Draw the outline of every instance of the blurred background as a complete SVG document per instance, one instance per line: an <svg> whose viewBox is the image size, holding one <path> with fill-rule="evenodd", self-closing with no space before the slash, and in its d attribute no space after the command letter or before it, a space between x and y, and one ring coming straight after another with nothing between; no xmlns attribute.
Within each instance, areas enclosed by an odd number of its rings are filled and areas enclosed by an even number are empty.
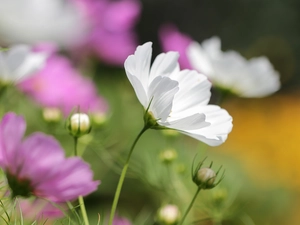
<svg viewBox="0 0 300 225"><path fill-rule="evenodd" d="M168 134L157 131L148 131L138 144L135 150L121 196L117 213L137 225L154 223L158 208L165 204L177 204L183 212L196 190L190 176L190 171L194 157L198 162L207 156L206 165L213 161L216 170L222 165L226 171L225 178L217 188L200 193L190 217L190 224L217 224L213 221L220 221L225 225L243 224L247 225L290 224L300 224L300 217L298 211L300 204L300 165L299 137L300 133L300 63L300 31L297 27L300 22L300 2L296 0L175 0L99 0L91 1L84 0L56 1L52 4L46 1L23 0L23 3L9 0L0 0L0 45L5 48L13 44L23 43L39 46L47 44L48 48L36 48L50 52L52 58L57 57L68 61L66 71L63 65L50 73L74 73L92 82L102 103L93 113L94 125L92 132L79 140L83 158L91 164L96 178L102 181L98 191L86 198L89 215L92 221L97 221L97 213L106 216L110 208L122 165L132 142L143 125L143 111L127 78L122 64L127 56L133 53L138 44L153 41L153 57L165 50L159 34L165 25L173 26L193 40L200 42L213 36L219 36L222 42L222 50L234 50L249 58L265 55L280 74L282 86L279 91L270 96L262 98L241 98L233 95L221 104L233 118L233 129L225 143L218 147L210 147L195 140L180 134ZM30 84L19 84L17 93L13 91L7 94L2 112L12 110L25 115L29 127L28 132L41 131L52 134L61 141L68 155L72 154L73 140L64 129L64 119L54 123L45 120L42 113L46 108L60 106L68 115L68 110L54 99L51 104L36 97L42 89L40 81L23 81ZM178 156L171 162L166 163L161 157L163 151L172 148ZM82 86L78 84L68 87L63 83L58 87L72 95L81 91ZM53 92L57 81L48 81L43 84ZM48 43L55 47L49 49Z"/></svg>

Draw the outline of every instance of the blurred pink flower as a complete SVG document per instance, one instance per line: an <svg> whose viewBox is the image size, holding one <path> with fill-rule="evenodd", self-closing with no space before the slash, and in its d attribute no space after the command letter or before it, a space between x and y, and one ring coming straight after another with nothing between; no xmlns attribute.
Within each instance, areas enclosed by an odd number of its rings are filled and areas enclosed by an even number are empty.
<svg viewBox="0 0 300 225"><path fill-rule="evenodd" d="M57 205L50 202L39 198L37 199L29 200L31 199L23 199L19 198L18 201L22 215L26 220L38 221L38 224L53 224L53 220L56 219L64 217L64 212L61 210L66 210L66 204L59 204Z"/></svg>
<svg viewBox="0 0 300 225"><path fill-rule="evenodd" d="M180 56L178 61L180 65L181 69L192 69L186 53L187 48L193 40L188 36L180 32L175 26L170 24L166 24L161 27L159 31L159 36L163 51L167 52L170 51L175 51L179 52Z"/></svg>
<svg viewBox="0 0 300 225"><path fill-rule="evenodd" d="M64 202L74 200L80 196L85 196L96 190L100 181L92 181L93 174L88 164L78 157L65 158L64 151L55 139L42 133L34 133L22 141L26 128L26 123L22 116L19 116L14 113L6 113L0 124L0 166L6 174L8 183L11 189L13 197L17 196L28 197L32 195L55 202Z"/></svg>
<svg viewBox="0 0 300 225"><path fill-rule="evenodd" d="M73 66L67 58L53 53L48 59L43 69L33 76L20 83L18 87L25 93L27 94L44 107L56 107L62 110L62 111L66 117L71 111L79 107L81 112L104 113L107 111L107 105L104 99L97 94L96 88L92 81L87 78L82 76ZM54 51L52 46L46 46L50 51Z"/></svg>
<svg viewBox="0 0 300 225"><path fill-rule="evenodd" d="M127 56L133 53L138 43L137 41L137 37L133 29L139 17L141 8L139 1L135 0L122 0L118 1L104 0L69 0L74 2L81 10L85 15L90 24L90 30L89 34L83 42L79 49L83 51L83 52L90 51L94 52L100 59L109 64L116 65L123 65L124 62Z"/></svg>
<svg viewBox="0 0 300 225"><path fill-rule="evenodd" d="M114 225L131 225L131 224L126 218L118 217L114 217L113 224Z"/></svg>

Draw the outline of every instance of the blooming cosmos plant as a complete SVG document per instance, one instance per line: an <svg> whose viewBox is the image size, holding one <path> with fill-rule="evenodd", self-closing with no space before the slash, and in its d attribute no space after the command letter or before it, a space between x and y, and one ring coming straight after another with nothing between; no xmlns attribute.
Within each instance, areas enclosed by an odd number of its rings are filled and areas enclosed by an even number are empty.
<svg viewBox="0 0 300 225"><path fill-rule="evenodd" d="M33 74L36 71L42 67L47 56L47 54L43 53L39 53L33 52L29 46L25 45L15 45L10 48L6 51L0 51L0 79L2 83L17 83Z"/></svg>
<svg viewBox="0 0 300 225"><path fill-rule="evenodd" d="M214 146L218 145L224 142L232 128L232 117L223 109L215 105L208 105L211 94L210 90L211 84L204 75L200 74L195 71L187 70L179 70L178 60L179 54L175 52L162 53L156 57L150 69L150 63L152 52L152 43L148 42L141 46L138 46L134 54L129 56L125 62L125 68L127 76L133 87L140 102L148 112L155 120L158 127L174 129L204 142L209 145Z"/></svg>
<svg viewBox="0 0 300 225"><path fill-rule="evenodd" d="M221 40L217 37L213 37L204 41L200 44L196 42L192 42L187 49L187 53L193 68L206 75L213 84L215 86L229 91L239 96L252 98L253 97L263 97L271 94L280 89L280 81L278 72L275 71L269 60L265 57L261 57L253 58L248 61L237 52L233 51L229 51L225 52L221 51Z"/></svg>
<svg viewBox="0 0 300 225"><path fill-rule="evenodd" d="M100 181L92 181L93 174L88 164L78 157L65 158L64 152L57 141L53 138L42 133L35 133L28 137L22 141L23 136L26 128L26 124L23 118L13 113L7 113L3 118L0 124L0 166L7 175L7 180L12 192L13 197L17 196L28 197L32 195L56 202L64 202L74 200L80 196L84 196L96 190Z"/></svg>

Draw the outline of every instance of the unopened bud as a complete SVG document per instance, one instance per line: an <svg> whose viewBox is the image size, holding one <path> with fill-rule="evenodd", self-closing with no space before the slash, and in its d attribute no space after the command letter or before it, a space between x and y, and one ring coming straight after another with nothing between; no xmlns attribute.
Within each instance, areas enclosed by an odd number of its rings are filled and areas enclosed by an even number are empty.
<svg viewBox="0 0 300 225"><path fill-rule="evenodd" d="M107 115L104 113L99 112L95 113L92 113L91 117L94 124L95 123L96 125L100 125L99 126L104 124L107 120Z"/></svg>
<svg viewBox="0 0 300 225"><path fill-rule="evenodd" d="M181 217L180 212L177 206L169 204L170 205L166 205L159 209L158 214L158 218L157 218L159 223L163 225L173 225L177 224L180 218Z"/></svg>
<svg viewBox="0 0 300 225"><path fill-rule="evenodd" d="M90 120L88 115L83 113L75 113L77 114L73 114L69 119L67 126L69 131L72 136L76 137L80 137L90 132L91 128L91 125Z"/></svg>
<svg viewBox="0 0 300 225"><path fill-rule="evenodd" d="M214 187L214 183L216 178L216 173L210 168L202 168L198 170L195 177L194 176L194 181L197 185L202 187L204 189L209 189L213 187Z"/></svg>
<svg viewBox="0 0 300 225"><path fill-rule="evenodd" d="M49 108L44 108L42 114L43 112L43 119L47 122L51 123L52 122L59 122L61 120L62 116L61 110L57 108L53 107Z"/></svg>
<svg viewBox="0 0 300 225"><path fill-rule="evenodd" d="M171 148L170 148L163 150L160 154L160 158L162 162L168 164L174 161L177 157L178 156L176 150Z"/></svg>

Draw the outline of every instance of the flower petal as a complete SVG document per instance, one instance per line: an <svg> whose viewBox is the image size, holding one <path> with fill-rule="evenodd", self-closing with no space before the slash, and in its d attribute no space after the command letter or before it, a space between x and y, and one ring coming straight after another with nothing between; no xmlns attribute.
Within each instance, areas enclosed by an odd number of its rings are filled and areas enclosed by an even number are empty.
<svg viewBox="0 0 300 225"><path fill-rule="evenodd" d="M152 101L149 110L153 113L156 119L160 119L161 121L165 121L169 115L171 111L173 102L174 96L179 89L178 86L178 82L170 79L171 78L158 76L153 81L150 85L149 90L149 101L153 100Z"/></svg>
<svg viewBox="0 0 300 225"><path fill-rule="evenodd" d="M206 75L207 77L212 78L214 75L214 70L209 58L207 54L198 42L192 42L189 46L187 50L187 54L191 64L193 68L194 68L199 72L200 72Z"/></svg>
<svg viewBox="0 0 300 225"><path fill-rule="evenodd" d="M179 85L179 90L175 95L173 107L171 117L184 117L192 115L200 112L198 108L203 105L207 105L210 99L211 93L210 91L211 87L211 83L207 79L207 77L194 71L187 70L183 70L178 73L171 74L171 79L178 81Z"/></svg>
<svg viewBox="0 0 300 225"><path fill-rule="evenodd" d="M152 42L148 42L143 45L139 46L138 46L134 54L135 55L130 55L125 61L124 65L127 77L129 73L131 76L135 76L140 81L146 91L148 88L148 82L149 78L150 64L152 52Z"/></svg>
<svg viewBox="0 0 300 225"><path fill-rule="evenodd" d="M8 81L9 79L9 69L7 65L5 52L2 52L0 48L0 78L2 82L4 81Z"/></svg>
<svg viewBox="0 0 300 225"><path fill-rule="evenodd" d="M169 120L165 122L162 122L158 121L159 124L166 127L171 128L178 130L189 130L200 129L202 128L210 125L211 124L205 121L206 116L203 114L198 113L187 117L171 121Z"/></svg>
<svg viewBox="0 0 300 225"><path fill-rule="evenodd" d="M132 86L133 87L137 97L141 104L146 108L148 107L148 103L149 103L145 88L144 90L144 87L139 79L135 76L131 74L127 70L127 76Z"/></svg>
<svg viewBox="0 0 300 225"><path fill-rule="evenodd" d="M63 163L64 157L64 151L59 144L53 137L45 135L42 133L35 133L30 136L21 144L19 154L16 159L16 163L20 165L20 170L18 176L20 178L29 178L33 186L34 186L48 178L59 171L59 164ZM34 166L31 164L34 163Z"/></svg>
<svg viewBox="0 0 300 225"><path fill-rule="evenodd" d="M16 168L17 164L16 166L15 160L17 156L19 153L19 149L18 147L21 142L22 139L25 132L26 127L26 123L22 116L18 116L14 113L7 113L2 119L1 123L0 124L0 166L5 169L6 169L6 167L12 168Z"/></svg>
<svg viewBox="0 0 300 225"><path fill-rule="evenodd" d="M99 185L99 181L93 181L92 178L93 174L88 164L84 162L81 158L77 157L73 157L65 160L59 167L59 172L51 178L46 180L42 183L36 188L36 195L45 197L53 201L64 202L74 200L80 196L84 196L96 190L98 185Z"/></svg>
<svg viewBox="0 0 300 225"><path fill-rule="evenodd" d="M179 54L176 52L169 52L167 53L162 53L157 56L154 61L150 71L149 82L151 82L158 76L162 76L170 74L176 71L177 72L179 72L179 66L178 62Z"/></svg>
<svg viewBox="0 0 300 225"><path fill-rule="evenodd" d="M228 134L232 129L232 118L228 113L226 110L222 109L218 106L212 105L208 105L203 107L202 111L206 116L206 122L210 123L210 125L205 127L198 130L185 130L182 132L211 146L216 146L222 144L227 138Z"/></svg>

